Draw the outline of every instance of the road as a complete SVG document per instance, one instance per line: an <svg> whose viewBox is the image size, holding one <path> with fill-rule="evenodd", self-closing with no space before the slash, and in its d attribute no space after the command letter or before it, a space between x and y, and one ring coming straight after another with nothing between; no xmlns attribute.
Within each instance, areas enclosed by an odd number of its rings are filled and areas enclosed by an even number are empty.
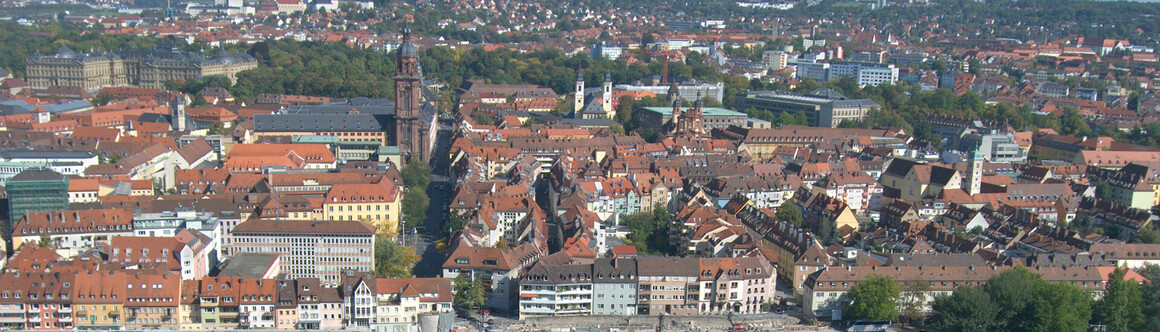
<svg viewBox="0 0 1160 332"><path fill-rule="evenodd" d="M432 242L440 238L443 221L447 218L449 197L453 194L451 190L451 185L454 181L448 177L448 154L452 133L451 128L445 125L440 125L438 135L431 162L433 170L430 184L426 191L430 199L430 203L424 227L418 229L415 235L407 237L409 246L413 243L420 258L411 273L417 277L441 277L441 266L445 259L438 251ZM408 234L414 230L406 230Z"/></svg>

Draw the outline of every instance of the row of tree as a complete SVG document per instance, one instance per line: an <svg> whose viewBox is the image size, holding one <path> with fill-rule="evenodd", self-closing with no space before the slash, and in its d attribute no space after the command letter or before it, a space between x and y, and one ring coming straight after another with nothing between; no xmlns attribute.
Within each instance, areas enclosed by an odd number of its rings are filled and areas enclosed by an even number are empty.
<svg viewBox="0 0 1160 332"><path fill-rule="evenodd" d="M1143 285L1134 280L1125 280L1128 269L1118 269L1111 274L1102 294L1095 295L1075 284L1045 281L1040 275L1018 265L993 277L981 286L967 285L958 287L949 295L937 296L931 301L926 297L931 285L923 283L906 283L901 287L893 278L874 275L852 287L848 295L851 301L844 308L849 318L897 321L901 316L921 325L925 319L922 308L930 301L933 324L942 331L1090 331L1093 326L1101 326L1112 332L1160 331L1160 287L1155 282ZM1151 280L1160 280L1160 267L1150 266L1140 271Z"/></svg>

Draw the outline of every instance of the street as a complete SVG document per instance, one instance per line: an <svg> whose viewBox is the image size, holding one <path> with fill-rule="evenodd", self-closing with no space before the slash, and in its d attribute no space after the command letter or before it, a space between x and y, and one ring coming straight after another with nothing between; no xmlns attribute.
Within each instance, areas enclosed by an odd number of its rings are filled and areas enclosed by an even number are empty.
<svg viewBox="0 0 1160 332"><path fill-rule="evenodd" d="M430 199L430 203L425 224L417 230L417 236L412 237L408 245L413 242L420 259L413 268L412 274L418 277L441 277L441 267L445 259L432 243L440 238L441 229L448 212L448 197L454 193L451 192L454 181L447 176L449 164L447 158L452 134L451 127L440 124L431 164L433 171L430 184L426 191ZM413 231L407 230L408 234Z"/></svg>

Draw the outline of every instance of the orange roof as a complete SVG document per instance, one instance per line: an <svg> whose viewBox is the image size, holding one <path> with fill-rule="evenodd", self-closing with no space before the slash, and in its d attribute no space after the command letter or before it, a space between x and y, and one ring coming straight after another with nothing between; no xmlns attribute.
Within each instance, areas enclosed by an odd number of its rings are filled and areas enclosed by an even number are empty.
<svg viewBox="0 0 1160 332"><path fill-rule="evenodd" d="M68 192L93 191L97 191L99 188L99 182L97 179L81 178L70 178L69 183Z"/></svg>
<svg viewBox="0 0 1160 332"><path fill-rule="evenodd" d="M262 157L295 155L309 162L316 163L332 163L336 161L336 157L325 144L286 144L264 143L262 144L238 144L233 147L229 155L230 159L237 157Z"/></svg>

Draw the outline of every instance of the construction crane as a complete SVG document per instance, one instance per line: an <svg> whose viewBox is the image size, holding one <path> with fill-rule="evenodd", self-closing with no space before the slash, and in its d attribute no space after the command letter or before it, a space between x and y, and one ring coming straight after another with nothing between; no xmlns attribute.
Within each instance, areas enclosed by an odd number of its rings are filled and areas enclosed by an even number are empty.
<svg viewBox="0 0 1160 332"><path fill-rule="evenodd" d="M668 75L669 77L668 65L670 57L669 49L667 47L663 52L659 52L651 51L641 49L633 50L636 52L650 55L663 57L662 75L661 86L668 86Z"/></svg>

